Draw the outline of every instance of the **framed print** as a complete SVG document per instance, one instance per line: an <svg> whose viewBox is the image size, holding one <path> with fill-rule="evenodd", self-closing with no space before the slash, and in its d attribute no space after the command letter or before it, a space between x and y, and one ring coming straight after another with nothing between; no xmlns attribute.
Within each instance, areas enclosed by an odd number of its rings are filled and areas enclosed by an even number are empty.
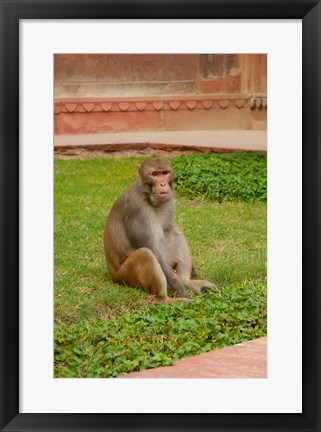
<svg viewBox="0 0 321 432"><path fill-rule="evenodd" d="M320 5L318 1L196 2L125 1L121 2L56 1L22 2L1 0L1 288L1 430L175 430L320 430L320 236L319 232L320 216ZM260 380L154 379L137 380L94 378L54 378L53 367L53 205L54 55L64 54L66 63L76 54L203 53L209 52L246 54L263 53L267 55L269 108L268 113L268 236L269 319L268 377ZM84 103L84 110L94 108ZM105 104L102 111L111 108Z"/></svg>

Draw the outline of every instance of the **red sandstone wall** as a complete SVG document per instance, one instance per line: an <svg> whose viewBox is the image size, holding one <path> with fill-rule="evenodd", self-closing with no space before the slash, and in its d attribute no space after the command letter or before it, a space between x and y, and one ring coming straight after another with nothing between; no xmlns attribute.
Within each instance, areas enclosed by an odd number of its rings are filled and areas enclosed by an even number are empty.
<svg viewBox="0 0 321 432"><path fill-rule="evenodd" d="M141 130L232 129L266 128L267 55L208 54L180 55L133 54L119 55L55 54L55 133L88 133L112 131Z"/></svg>

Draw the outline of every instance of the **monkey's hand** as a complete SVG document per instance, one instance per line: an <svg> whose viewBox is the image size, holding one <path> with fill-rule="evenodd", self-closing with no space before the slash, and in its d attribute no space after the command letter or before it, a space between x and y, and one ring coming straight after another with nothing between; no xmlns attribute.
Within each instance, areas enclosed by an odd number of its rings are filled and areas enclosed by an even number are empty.
<svg viewBox="0 0 321 432"><path fill-rule="evenodd" d="M182 282L175 272L171 270L169 270L169 275L164 272L169 286L177 295L179 297L183 299L189 300L193 300L193 298L189 296Z"/></svg>

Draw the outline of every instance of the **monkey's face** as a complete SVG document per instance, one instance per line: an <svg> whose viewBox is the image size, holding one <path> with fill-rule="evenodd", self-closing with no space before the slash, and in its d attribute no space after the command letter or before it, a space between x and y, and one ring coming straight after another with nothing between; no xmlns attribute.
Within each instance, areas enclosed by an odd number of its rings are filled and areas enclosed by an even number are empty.
<svg viewBox="0 0 321 432"><path fill-rule="evenodd" d="M161 202L166 201L172 197L172 190L170 186L170 180L172 173L170 170L156 171L158 170L152 170L148 173L151 180L152 188L152 193L157 202Z"/></svg>
<svg viewBox="0 0 321 432"><path fill-rule="evenodd" d="M144 184L147 188L149 195L149 201L154 205L158 205L169 200L173 198L173 184L174 176L173 169L169 162L165 160L161 159L162 160L151 161L147 161L142 164L140 168L140 173L142 180Z"/></svg>

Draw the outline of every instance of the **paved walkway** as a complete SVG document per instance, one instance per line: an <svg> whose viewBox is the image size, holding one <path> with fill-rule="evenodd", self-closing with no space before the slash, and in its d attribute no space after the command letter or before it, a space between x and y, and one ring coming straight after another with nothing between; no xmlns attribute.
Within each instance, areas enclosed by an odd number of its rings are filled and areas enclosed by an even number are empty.
<svg viewBox="0 0 321 432"><path fill-rule="evenodd" d="M258 339L216 350L192 357L179 360L173 366L150 369L143 371L130 373L121 378L267 378L267 337L263 337Z"/></svg>
<svg viewBox="0 0 321 432"><path fill-rule="evenodd" d="M84 147L91 148L96 150L115 151L124 149L140 150L147 147L170 150L180 149L186 150L221 151L228 150L267 151L267 131L239 130L217 130L213 131L203 130L196 131L131 132L113 133L86 134L66 135L55 135L54 140L55 149L63 148Z"/></svg>

